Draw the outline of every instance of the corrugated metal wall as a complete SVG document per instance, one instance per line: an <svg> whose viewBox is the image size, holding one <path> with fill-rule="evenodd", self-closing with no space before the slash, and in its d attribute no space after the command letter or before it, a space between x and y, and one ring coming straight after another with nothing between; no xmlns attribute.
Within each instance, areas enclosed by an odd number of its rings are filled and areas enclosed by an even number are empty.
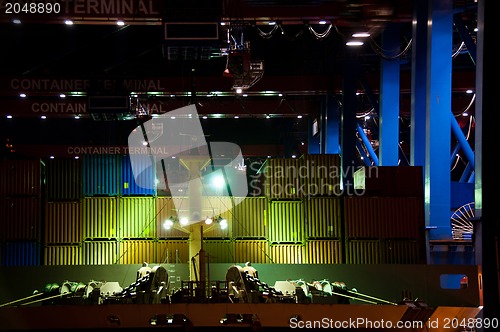
<svg viewBox="0 0 500 332"><path fill-rule="evenodd" d="M67 202L47 202L45 206L45 224L44 228L45 244L60 244L79 243L83 240L82 207L82 203L78 201L74 202L69 201Z"/></svg>
<svg viewBox="0 0 500 332"><path fill-rule="evenodd" d="M418 238L424 227L423 198L411 197L375 197L353 196L344 198L345 220L346 238Z"/></svg>
<svg viewBox="0 0 500 332"><path fill-rule="evenodd" d="M346 240L346 264L382 264L381 251L381 247L380 240Z"/></svg>
<svg viewBox="0 0 500 332"><path fill-rule="evenodd" d="M119 194L119 184L121 179L120 172L120 155L85 155L83 159L83 192L84 196L115 196Z"/></svg>
<svg viewBox="0 0 500 332"><path fill-rule="evenodd" d="M156 174L154 163L152 167L148 167L151 163L151 157L147 155L134 156L134 163L138 163L140 167L144 169L142 173L137 175L138 182L137 182L133 172L129 154L121 156L121 170L120 193L122 195L141 195L154 196L156 193L156 186L155 182Z"/></svg>
<svg viewBox="0 0 500 332"><path fill-rule="evenodd" d="M249 262L254 263L270 263L269 250L268 242L265 240L236 240L234 244L234 261L237 263Z"/></svg>
<svg viewBox="0 0 500 332"><path fill-rule="evenodd" d="M332 197L328 198L313 198L305 199L303 203L305 206L305 235L307 239L334 238L336 239L341 237L342 209L342 199L338 197Z"/></svg>
<svg viewBox="0 0 500 332"><path fill-rule="evenodd" d="M301 201L271 201L269 204L269 241L272 243L296 243L305 241L304 230L304 218L303 205Z"/></svg>
<svg viewBox="0 0 500 332"><path fill-rule="evenodd" d="M306 262L309 264L342 264L342 242L339 240L312 240L307 242L305 246L305 250Z"/></svg>
<svg viewBox="0 0 500 332"><path fill-rule="evenodd" d="M304 264L308 262L304 253L304 245L300 244L271 244L269 248L269 254L271 262L277 264Z"/></svg>
<svg viewBox="0 0 500 332"><path fill-rule="evenodd" d="M40 243L37 241L8 241L3 243L0 251L2 254L2 258L1 260L2 266L35 266L40 265Z"/></svg>
<svg viewBox="0 0 500 332"><path fill-rule="evenodd" d="M222 231L217 223L204 227L205 248L212 262L239 263L250 261L257 263L364 264L386 263L391 264L420 263L425 260L423 196L419 195L419 169L382 169L383 177L377 182L372 178L368 185L386 187L381 196L338 196L331 192L326 195L303 189L322 184L318 172L327 173L328 186L336 185L339 160L335 155L312 155L299 159L273 159L266 162L266 184L280 190L268 190L264 196L247 198L233 208L230 197L204 196L203 213L214 218L220 216L228 221L229 228ZM176 206L171 197L158 197L159 193L143 191L130 184L135 181L131 170L128 156L108 155L92 155L79 160L71 159L47 160L45 189L43 185L44 163L39 160L0 160L0 240L1 264L48 264L139 264L144 261L171 262L189 262L188 231L177 226L169 230L163 229L163 222L171 216L178 217L178 210L183 211L189 208ZM395 180L403 177L410 182L406 186ZM20 252L30 252L29 257L18 257ZM387 193L401 193L393 197ZM150 173L147 178L154 180Z"/></svg>
<svg viewBox="0 0 500 332"><path fill-rule="evenodd" d="M85 240L90 239L103 239L118 238L118 214L117 197L87 197L83 199L83 237Z"/></svg>
<svg viewBox="0 0 500 332"><path fill-rule="evenodd" d="M178 226L180 224L176 224L170 229L166 229L164 226L164 222L171 217L177 218L177 210L174 201L171 197L155 197L156 207L156 231L157 237L161 239L170 238L188 238L190 234Z"/></svg>
<svg viewBox="0 0 500 332"><path fill-rule="evenodd" d="M42 176L42 171L43 165L40 159L22 159L20 160L6 160L2 161L2 167L0 175L0 183L2 183L4 196L41 196Z"/></svg>
<svg viewBox="0 0 500 332"><path fill-rule="evenodd" d="M206 254L208 258L211 263L235 263L235 256L234 241L228 240L204 240L204 249Z"/></svg>
<svg viewBox="0 0 500 332"><path fill-rule="evenodd" d="M281 159L268 159L263 167L265 176L264 180L265 190L265 194L268 198L275 199L297 199L303 196L300 191L300 177L297 175L300 170L301 161L298 159L283 158Z"/></svg>
<svg viewBox="0 0 500 332"><path fill-rule="evenodd" d="M364 190L364 195L373 196L387 196L410 197L422 197L424 194L423 170L421 166L373 166L371 167L361 167L356 170L355 175L355 187L359 188Z"/></svg>
<svg viewBox="0 0 500 332"><path fill-rule="evenodd" d="M157 258L159 263L187 263L189 260L189 248L187 240L159 240L157 246Z"/></svg>
<svg viewBox="0 0 500 332"><path fill-rule="evenodd" d="M79 245L72 245L58 244L56 245L49 245L45 246L44 251L44 265L82 265L82 247Z"/></svg>
<svg viewBox="0 0 500 332"><path fill-rule="evenodd" d="M301 197L325 197L340 196L342 193L340 184L341 182L341 160L339 154L319 154L315 155L306 155L301 158L301 171L299 175L301 183Z"/></svg>
<svg viewBox="0 0 500 332"><path fill-rule="evenodd" d="M0 198L0 216L1 220L0 225L0 240L29 240L40 241L41 229L41 201L40 197L27 197L19 196L17 197L10 197Z"/></svg>
<svg viewBox="0 0 500 332"><path fill-rule="evenodd" d="M155 238L156 234L156 214L155 201L154 197L120 197L117 199L118 209L118 234L119 238L124 239L151 238Z"/></svg>
<svg viewBox="0 0 500 332"><path fill-rule="evenodd" d="M118 245L118 241L114 240L108 241L84 241L82 244L82 265L103 265L116 264L119 258Z"/></svg>
<svg viewBox="0 0 500 332"><path fill-rule="evenodd" d="M82 198L83 191L82 190L82 159L66 158L61 159L50 159L46 161L46 183L47 201L64 201L68 200L72 201L76 201Z"/></svg>
<svg viewBox="0 0 500 332"><path fill-rule="evenodd" d="M119 242L119 257L118 264L141 264L145 262L148 263L156 263L158 262L156 245L157 247L157 242L150 240L124 240Z"/></svg>
<svg viewBox="0 0 500 332"><path fill-rule="evenodd" d="M233 237L242 239L251 238L263 239L267 238L267 215L268 199L265 197L248 197L233 208L233 221L232 223Z"/></svg>

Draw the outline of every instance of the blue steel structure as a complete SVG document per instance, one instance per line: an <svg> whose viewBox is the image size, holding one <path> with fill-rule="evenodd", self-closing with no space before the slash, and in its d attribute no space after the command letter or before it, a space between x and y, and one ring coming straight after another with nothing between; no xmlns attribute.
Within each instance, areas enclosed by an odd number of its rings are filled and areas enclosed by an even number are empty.
<svg viewBox="0 0 500 332"><path fill-rule="evenodd" d="M469 183L474 180L474 152L453 114L451 108L452 78L452 44L454 23L460 33L474 63L476 50L473 41L454 9L452 0L443 1L415 1L411 43L412 49L411 134L410 165L424 167L425 202L426 222L429 240L445 240L451 238L450 216L452 212L451 198L450 153L452 159L461 149L469 163L459 181ZM339 113L333 105L332 97L328 96L322 111L319 137L310 136L309 154L326 153L342 153L342 163L345 173L355 162L354 151L358 151L365 166L396 166L400 164L399 128L401 52L401 36L400 22L390 23L384 30L382 40L380 95L378 99L364 79L355 55L349 54L346 61L343 85L343 104ZM360 83L375 112L379 117L379 144L378 155L373 148L370 141L355 115L357 104L355 96L357 83ZM340 134L340 152L330 148L338 142ZM452 133L457 142L453 150L451 146ZM343 178L348 182L353 179ZM340 128L340 132L332 128Z"/></svg>
<svg viewBox="0 0 500 332"><path fill-rule="evenodd" d="M485 135L498 129L495 114L485 112L484 105L494 105L495 92L487 82L493 82L493 70L487 71L482 69L493 67L493 52L484 52L492 43L493 35L488 35L485 26L493 26L493 6L487 10L486 0L480 0L476 3L478 28L476 44L462 22L459 13L454 11L452 0L414 1L412 33L411 94L411 132L410 165L424 167L425 201L425 215L429 241L451 239L450 221L452 192L464 190L466 197L473 197L475 204L474 238L475 262L480 268L483 285L483 317L497 318L500 311L500 278L498 238L500 233L500 220L495 208L497 204L495 194L500 183L494 160L487 161L486 151L494 151L496 142ZM399 64L395 62L390 64L383 58L381 65L380 122L380 147L378 157L371 147L370 141L355 118L354 81L363 79L352 62L348 62L343 91L343 103L340 117L334 118L340 123L342 164L345 170L354 158L352 150L358 149L366 166L397 165L398 147L397 143L399 92ZM452 36L454 27L458 32L472 61L476 66L476 93L475 150L471 147L451 110ZM450 165L459 151L463 151L467 164L459 181L451 182ZM391 48L398 46L395 36L396 27L389 26L384 37L384 47ZM376 110L377 105L366 86L364 88ZM326 123L322 120L320 131L326 131ZM323 141L319 141L320 152L324 154ZM335 141L328 134L325 141ZM452 139L457 143L452 147Z"/></svg>

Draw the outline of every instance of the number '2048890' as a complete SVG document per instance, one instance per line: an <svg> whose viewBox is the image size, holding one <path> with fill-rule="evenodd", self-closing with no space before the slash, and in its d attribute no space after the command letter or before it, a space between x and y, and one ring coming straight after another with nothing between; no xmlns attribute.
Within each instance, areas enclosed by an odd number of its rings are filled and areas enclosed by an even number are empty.
<svg viewBox="0 0 500 332"><path fill-rule="evenodd" d="M51 14L55 13L56 14L61 12L61 7L60 3L54 2L8 2L8 1L4 3L5 14Z"/></svg>

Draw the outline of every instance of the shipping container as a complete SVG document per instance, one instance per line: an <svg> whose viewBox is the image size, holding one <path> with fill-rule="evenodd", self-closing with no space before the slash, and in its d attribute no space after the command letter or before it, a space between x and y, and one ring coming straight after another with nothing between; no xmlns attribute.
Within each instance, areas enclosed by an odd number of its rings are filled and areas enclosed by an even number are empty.
<svg viewBox="0 0 500 332"><path fill-rule="evenodd" d="M158 263L157 250L157 242L153 240L122 240L119 244L119 255L118 264L129 264Z"/></svg>
<svg viewBox="0 0 500 332"><path fill-rule="evenodd" d="M307 259L304 252L304 245L300 244L271 244L269 247L270 262L276 264L303 264L307 263Z"/></svg>
<svg viewBox="0 0 500 332"><path fill-rule="evenodd" d="M2 253L2 257L0 261L3 266L36 266L40 265L41 256L40 251L40 243L37 241L9 241L2 243L2 248L0 252Z"/></svg>
<svg viewBox="0 0 500 332"><path fill-rule="evenodd" d="M119 194L119 184L121 179L120 172L120 166L119 159L120 155L108 155L85 155L83 159L83 196L115 196Z"/></svg>
<svg viewBox="0 0 500 332"><path fill-rule="evenodd" d="M301 183L301 197L330 197L335 196L337 197L342 195L341 179L342 175L341 160L339 154L316 154L314 155L304 155L300 160L301 162L299 175Z"/></svg>
<svg viewBox="0 0 500 332"><path fill-rule="evenodd" d="M59 244L57 245L49 245L45 246L44 251L44 265L82 265L82 249L81 245L73 245Z"/></svg>
<svg viewBox="0 0 500 332"><path fill-rule="evenodd" d="M2 160L2 167L0 175L0 181L3 187L3 196L40 196L42 191L42 175L44 168L42 161L39 159L18 159L14 160Z"/></svg>
<svg viewBox="0 0 500 332"><path fill-rule="evenodd" d="M156 233L157 237L161 239L168 238L189 238L189 229L181 226L178 221L178 215L177 208L172 197L155 197L156 205ZM169 219L174 223L169 229L165 222ZM182 209L182 206L178 207Z"/></svg>
<svg viewBox="0 0 500 332"><path fill-rule="evenodd" d="M20 196L18 197L10 197L0 198L0 216L2 216L2 220L0 223L0 240L17 240L40 241L41 237L41 197L26 197Z"/></svg>
<svg viewBox="0 0 500 332"><path fill-rule="evenodd" d="M228 240L213 240L204 240L204 248L206 256L206 261L210 263L234 263L235 261L234 241Z"/></svg>
<svg viewBox="0 0 500 332"><path fill-rule="evenodd" d="M342 264L342 242L339 240L312 240L306 242L305 247L306 263L311 264Z"/></svg>
<svg viewBox="0 0 500 332"><path fill-rule="evenodd" d="M156 216L155 197L118 197L118 236L122 239L139 239L154 238L156 229Z"/></svg>
<svg viewBox="0 0 500 332"><path fill-rule="evenodd" d="M248 239L246 238L267 239L267 215L268 199L265 197L247 197L232 209L233 220L232 224L233 236L235 238Z"/></svg>
<svg viewBox="0 0 500 332"><path fill-rule="evenodd" d="M157 255L158 263L163 264L183 264L188 263L190 259L189 254L189 246L187 240L172 239L170 240L159 240L157 246Z"/></svg>
<svg viewBox="0 0 500 332"><path fill-rule="evenodd" d="M123 155L121 158L121 171L120 194L124 196L130 195L131 196L139 195L154 196L156 193L156 185L155 181L156 177L155 164L151 162L152 157L148 155L135 155L133 159L134 164L134 168L132 168L131 159L129 155ZM144 169L140 174L134 174L133 169Z"/></svg>
<svg viewBox="0 0 500 332"><path fill-rule="evenodd" d="M119 255L118 240L110 240L108 241L84 241L82 244L82 265L106 265L117 264L119 260Z"/></svg>
<svg viewBox="0 0 500 332"><path fill-rule="evenodd" d="M353 196L344 198L344 217L346 237L351 238L393 238L416 239L422 238L424 227L424 207L423 198L411 197L382 197Z"/></svg>
<svg viewBox="0 0 500 332"><path fill-rule="evenodd" d="M45 243L47 244L80 243L83 239L82 218L83 220L82 203L78 201L61 201L59 202L49 202L45 203L45 224L44 229Z"/></svg>
<svg viewBox="0 0 500 332"><path fill-rule="evenodd" d="M235 262L238 263L250 262L253 263L270 263L270 260L267 240L236 240L234 246L234 250Z"/></svg>
<svg viewBox="0 0 500 332"><path fill-rule="evenodd" d="M234 200L227 196L204 196L202 199L202 210L203 208L202 223L206 217L210 217L214 222L210 225L203 225L204 229L204 237L213 238L232 238L233 218L233 201L236 205L242 198L235 197ZM227 227L221 227L220 221L225 219Z"/></svg>
<svg viewBox="0 0 500 332"><path fill-rule="evenodd" d="M305 235L307 239L315 239L326 238L333 239L341 237L342 211L342 198L338 197L334 197L322 198L314 197L312 198L304 199L303 203L305 207Z"/></svg>
<svg viewBox="0 0 500 332"><path fill-rule="evenodd" d="M421 166L372 166L370 167L360 167L356 169L354 177L354 187L360 191L363 191L364 195L371 196L389 196L412 197L423 197L424 193L423 170Z"/></svg>
<svg viewBox="0 0 500 332"><path fill-rule="evenodd" d="M269 225L268 232L269 236L268 240L272 243L299 243L305 242L304 217L303 205L301 201L271 201L268 208L269 214Z"/></svg>
<svg viewBox="0 0 500 332"><path fill-rule="evenodd" d="M87 197L82 200L83 208L83 236L84 240L89 239L109 239L118 237L118 214L117 197Z"/></svg>
<svg viewBox="0 0 500 332"><path fill-rule="evenodd" d="M65 200L76 201L82 198L82 179L83 175L82 170L82 160L73 158L59 158L57 159L50 159L46 161L46 180L47 200L50 201L67 201Z"/></svg>
<svg viewBox="0 0 500 332"><path fill-rule="evenodd" d="M346 264L379 264L383 263L381 256L381 245L380 240L376 239L357 240L347 239L345 247L346 255Z"/></svg>
<svg viewBox="0 0 500 332"><path fill-rule="evenodd" d="M386 264L425 264L426 260L425 246L425 242L420 243L419 241L415 240L402 240L396 239L394 240L385 240L382 247L382 253L384 260L383 262Z"/></svg>
<svg viewBox="0 0 500 332"><path fill-rule="evenodd" d="M298 199L304 196L304 193L300 191L301 187L300 174L302 170L302 164L301 160L293 158L280 158L276 159L267 159L265 163L261 166L264 172L264 178L265 196L272 199Z"/></svg>

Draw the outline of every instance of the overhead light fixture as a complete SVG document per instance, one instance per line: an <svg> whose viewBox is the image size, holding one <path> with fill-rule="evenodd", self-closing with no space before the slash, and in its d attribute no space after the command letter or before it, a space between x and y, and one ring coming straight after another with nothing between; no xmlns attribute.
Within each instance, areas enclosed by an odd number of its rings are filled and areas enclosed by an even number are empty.
<svg viewBox="0 0 500 332"><path fill-rule="evenodd" d="M319 23L321 25L323 25L327 23L325 20L320 20Z"/></svg>
<svg viewBox="0 0 500 332"><path fill-rule="evenodd" d="M362 41L348 41L347 43L346 41L346 46L360 46L364 44Z"/></svg>
<svg viewBox="0 0 500 332"><path fill-rule="evenodd" d="M182 217L180 220L180 225L185 226L189 223L189 221L187 217Z"/></svg>
<svg viewBox="0 0 500 332"><path fill-rule="evenodd" d="M124 26L125 25L124 21L123 21L120 20L115 23L120 26Z"/></svg>
<svg viewBox="0 0 500 332"><path fill-rule="evenodd" d="M208 216L205 220L205 224L209 225L213 223L213 220L209 217Z"/></svg>
<svg viewBox="0 0 500 332"><path fill-rule="evenodd" d="M354 33L353 32L352 37L357 38L365 38L370 36L370 33L366 32L357 32L359 33Z"/></svg>

